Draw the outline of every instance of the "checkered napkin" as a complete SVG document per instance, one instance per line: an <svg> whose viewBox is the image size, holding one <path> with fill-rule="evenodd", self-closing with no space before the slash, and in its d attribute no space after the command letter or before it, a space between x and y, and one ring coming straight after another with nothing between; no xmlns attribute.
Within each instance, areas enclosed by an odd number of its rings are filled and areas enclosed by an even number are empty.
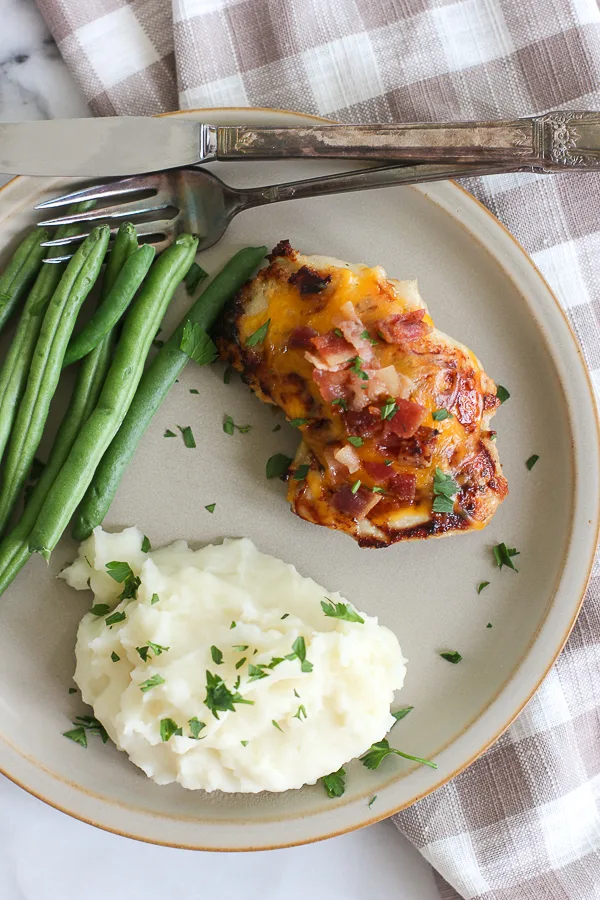
<svg viewBox="0 0 600 900"><path fill-rule="evenodd" d="M600 109L600 12L594 0L172 0L80 0L36 0L63 55L97 115L151 114L173 109L207 106L265 106L295 109L350 122L439 120L513 117L556 108ZM490 900L600 899L600 566L597 562L582 613L565 651L517 722L484 756L449 784L395 817L395 822L440 873L440 893L447 900L463 897ZM582 345L598 391L600 381L600 175L546 177L521 174L467 180L467 185L509 228L534 259L562 301Z"/></svg>

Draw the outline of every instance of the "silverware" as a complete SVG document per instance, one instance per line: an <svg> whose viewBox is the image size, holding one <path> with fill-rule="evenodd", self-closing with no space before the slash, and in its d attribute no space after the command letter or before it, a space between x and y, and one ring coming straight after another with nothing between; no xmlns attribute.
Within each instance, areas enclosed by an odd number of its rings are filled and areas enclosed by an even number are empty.
<svg viewBox="0 0 600 900"><path fill-rule="evenodd" d="M0 173L15 174L97 177L136 174L218 160L266 159L295 157L460 162L501 165L510 167L529 166L545 171L598 169L600 162L600 112L558 111L539 116L487 122L373 125L317 125L294 127L213 126L179 118L155 118L133 117L44 121L0 125Z"/></svg>
<svg viewBox="0 0 600 900"><path fill-rule="evenodd" d="M121 221L129 220L136 224L140 241L153 244L158 252L166 248L182 230L194 233L200 237L199 250L206 249L218 241L234 217L242 211L266 204L354 191L439 180L467 175L489 174L495 171L508 171L503 169L466 165L424 164L415 166L379 167L291 182L243 189L232 188L204 168L187 168L133 177L77 191L39 204L36 209L54 209L85 200L113 203L123 201L114 205L98 206L87 212L50 219L37 223L41 226L56 226L76 222L92 226L99 222L111 224L114 235ZM44 241L43 246L63 246L70 248L83 240L88 233L84 228L81 234L68 238ZM44 260L48 263L57 263L69 258L71 254Z"/></svg>

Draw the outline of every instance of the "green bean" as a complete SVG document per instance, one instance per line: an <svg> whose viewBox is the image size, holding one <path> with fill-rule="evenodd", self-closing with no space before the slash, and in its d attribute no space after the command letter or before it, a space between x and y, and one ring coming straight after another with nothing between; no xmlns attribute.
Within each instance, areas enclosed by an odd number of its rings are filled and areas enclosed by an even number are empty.
<svg viewBox="0 0 600 900"><path fill-rule="evenodd" d="M266 247L241 249L226 265L190 308L171 337L159 351L143 377L128 413L118 433L102 459L90 486L75 517L73 535L78 541L87 538L95 527L101 523L109 509L125 470L152 418L187 362L189 357L180 350L181 337L186 323L198 324L207 331L214 323L223 307L254 272L266 253Z"/></svg>
<svg viewBox="0 0 600 900"><path fill-rule="evenodd" d="M118 322L128 307L147 273L155 254L155 248L147 244L134 252L128 259L116 279L113 287L106 299L99 306L84 328L69 344L63 362L63 368L87 355Z"/></svg>
<svg viewBox="0 0 600 900"><path fill-rule="evenodd" d="M71 259L47 308L34 353L25 391L15 421L8 445L0 495L0 531L4 530L19 493L24 484L40 440L47 417L50 404L58 382L65 351L81 306L97 279L108 244L110 233L108 226L102 226L93 230Z"/></svg>
<svg viewBox="0 0 600 900"><path fill-rule="evenodd" d="M31 361L47 307L66 268L66 264L52 263L43 266L26 300L16 332L5 359L0 368L0 461L3 456L20 402L25 389ZM56 237L62 239L78 234L80 229L78 225L67 225L57 230ZM94 205L93 201L69 206L69 214L82 212ZM51 247L48 258L56 257L65 252L62 246Z"/></svg>
<svg viewBox="0 0 600 900"><path fill-rule="evenodd" d="M198 241L190 235L181 235L154 263L139 295L125 320L123 331L97 405L77 436L67 459L46 498L29 539L29 548L48 559L90 483L99 462L123 421L141 379L147 354L170 300L194 258Z"/></svg>
<svg viewBox="0 0 600 900"><path fill-rule="evenodd" d="M46 465L26 504L24 511L18 523L0 543L0 595L4 592L30 558L29 537L47 495L68 456L77 435L96 405L110 364L115 341L114 328L83 361L80 367L69 404L56 436ZM138 247L134 226L120 226L104 275L101 302L107 296L118 274L119 266L123 266L126 260Z"/></svg>
<svg viewBox="0 0 600 900"><path fill-rule="evenodd" d="M41 243L49 238L48 231L36 227L30 232L17 248L4 272L0 277L0 332L2 330L14 310L24 296L37 275L47 250Z"/></svg>

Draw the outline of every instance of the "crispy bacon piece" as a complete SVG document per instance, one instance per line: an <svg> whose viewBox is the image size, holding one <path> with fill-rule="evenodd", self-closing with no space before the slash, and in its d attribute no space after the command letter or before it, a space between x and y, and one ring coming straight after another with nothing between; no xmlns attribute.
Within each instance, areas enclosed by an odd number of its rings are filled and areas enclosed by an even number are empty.
<svg viewBox="0 0 600 900"><path fill-rule="evenodd" d="M390 344L399 344L411 341L428 335L433 329L423 321L426 311L425 309L416 309L402 314L395 314L380 320L377 324L377 330L386 342Z"/></svg>
<svg viewBox="0 0 600 900"><path fill-rule="evenodd" d="M398 408L395 414L390 420L386 422L386 430L394 433L403 438L408 438L413 436L423 421L427 413L424 407L412 401L398 398L396 402Z"/></svg>
<svg viewBox="0 0 600 900"><path fill-rule="evenodd" d="M317 294L323 291L331 281L331 274L324 275L305 265L299 268L296 272L292 273L288 279L288 283L298 287L301 295Z"/></svg>
<svg viewBox="0 0 600 900"><path fill-rule="evenodd" d="M349 434L363 437L364 438L373 438L383 433L383 424L380 409L374 406L370 406L365 409L358 411L348 410L344 415L344 420L346 428Z"/></svg>
<svg viewBox="0 0 600 900"><path fill-rule="evenodd" d="M304 357L318 369L324 369L332 371L342 368L350 362L356 355L356 351L344 338L337 335L332 330L324 334L311 338L311 342L314 352L306 352Z"/></svg>
<svg viewBox="0 0 600 900"><path fill-rule="evenodd" d="M386 489L398 499L407 502L414 502L416 491L416 475L409 473L394 473L392 478L387 482Z"/></svg>
<svg viewBox="0 0 600 900"><path fill-rule="evenodd" d="M436 430L422 425L411 438L402 438L390 431L377 440L376 445L378 450L388 457L392 457L403 464L421 468L429 465L438 434Z"/></svg>
<svg viewBox="0 0 600 900"><path fill-rule="evenodd" d="M347 393L347 383L349 374L347 370L331 371L320 370L315 368L313 372L313 379L316 384L323 399L327 402L332 402L337 399L346 399Z"/></svg>
<svg viewBox="0 0 600 900"><path fill-rule="evenodd" d="M317 336L318 333L315 329L308 326L298 326L292 330L289 337L288 346L292 348L301 349L312 349L311 339Z"/></svg>
<svg viewBox="0 0 600 900"><path fill-rule="evenodd" d="M382 484L387 482L396 474L391 466L386 466L384 462L372 461L367 460L363 462L363 467L371 477Z"/></svg>
<svg viewBox="0 0 600 900"><path fill-rule="evenodd" d="M381 494L373 493L362 488L353 493L350 485L344 484L332 495L331 502L334 508L343 514L359 521L365 518L370 511L374 508L381 499Z"/></svg>

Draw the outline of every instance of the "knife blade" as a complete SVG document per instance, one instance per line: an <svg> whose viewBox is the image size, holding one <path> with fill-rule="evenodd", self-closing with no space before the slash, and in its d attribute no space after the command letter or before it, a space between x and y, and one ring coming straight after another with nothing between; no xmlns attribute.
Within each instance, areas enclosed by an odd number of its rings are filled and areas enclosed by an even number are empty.
<svg viewBox="0 0 600 900"><path fill-rule="evenodd" d="M143 117L108 117L99 119L88 118L0 124L0 173L41 176L94 177L131 175L194 164L210 157L210 132L216 130L191 120Z"/></svg>

